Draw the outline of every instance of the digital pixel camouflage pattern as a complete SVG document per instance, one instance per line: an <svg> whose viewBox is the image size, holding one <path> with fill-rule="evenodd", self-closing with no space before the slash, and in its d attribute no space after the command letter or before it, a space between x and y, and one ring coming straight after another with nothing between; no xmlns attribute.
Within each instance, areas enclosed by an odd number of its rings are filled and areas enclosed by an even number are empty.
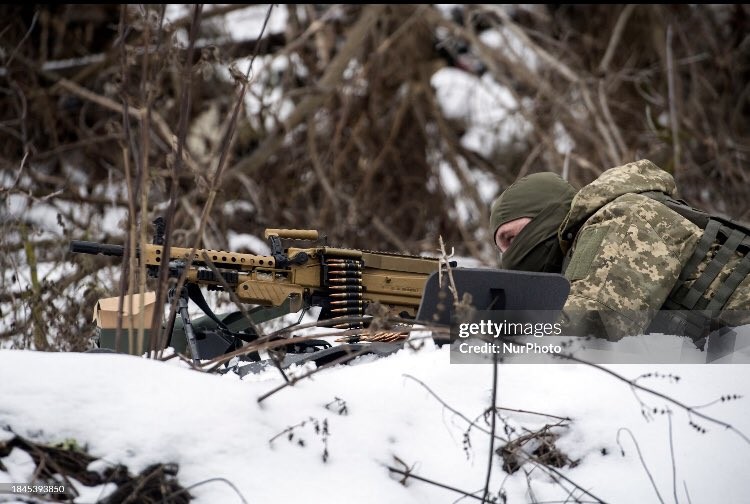
<svg viewBox="0 0 750 504"><path fill-rule="evenodd" d="M615 341L625 335L641 334L646 331L655 313L663 306L702 235L703 230L665 205L639 193L658 191L676 198L675 182L671 175L647 160L641 160L605 171L596 181L581 189L574 198L569 212L559 229L560 244L564 252L568 252L569 263L563 272L571 283L571 290L564 309L564 316L570 334L585 335L590 334ZM750 277L746 277L729 299L722 313L734 326L743 320L732 319L732 310L750 310ZM742 257L737 251L707 290L706 297L710 297ZM699 277L718 248L718 243L685 282L688 286Z"/></svg>

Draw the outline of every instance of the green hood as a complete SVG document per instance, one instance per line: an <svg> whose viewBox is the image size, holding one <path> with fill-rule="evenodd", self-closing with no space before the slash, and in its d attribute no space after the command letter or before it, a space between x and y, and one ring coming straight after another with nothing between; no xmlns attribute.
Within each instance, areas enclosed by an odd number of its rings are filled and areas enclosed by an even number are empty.
<svg viewBox="0 0 750 504"><path fill-rule="evenodd" d="M527 217L533 219L518 235L512 244L502 256L501 265L506 269L532 271L559 271L562 263L562 253L558 241L558 228L569 211L571 202L576 192L574 188L557 174L548 172L534 174L521 178L509 187L493 202L490 221L490 229L493 239L498 228L503 224L522 217Z"/></svg>
<svg viewBox="0 0 750 504"><path fill-rule="evenodd" d="M492 203L490 221L490 232L493 239L497 230L501 225L516 219L524 217L535 218L552 202L567 201L568 206L576 190L557 174L549 172L527 175L512 184Z"/></svg>
<svg viewBox="0 0 750 504"><path fill-rule="evenodd" d="M612 168L606 171L594 181L581 189L574 198L569 211L559 230L560 243L564 251L568 249L578 229L603 206L628 193L639 193L651 191L659 191L674 197L676 196L676 188L673 176L661 169L648 160L644 159L618 167Z"/></svg>

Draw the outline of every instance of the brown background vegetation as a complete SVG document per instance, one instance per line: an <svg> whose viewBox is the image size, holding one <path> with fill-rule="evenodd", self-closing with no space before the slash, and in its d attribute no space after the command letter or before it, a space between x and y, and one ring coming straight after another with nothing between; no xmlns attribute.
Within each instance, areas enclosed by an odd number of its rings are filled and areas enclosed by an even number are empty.
<svg viewBox="0 0 750 504"><path fill-rule="evenodd" d="M495 180L500 190L523 174L546 170L563 174L580 187L608 168L646 156L675 175L682 196L696 206L750 221L748 157L750 102L750 9L743 5L537 5L522 7L466 5L448 14L430 5L288 5L286 30L244 34L243 40L228 40L221 21L228 11L255 8L249 6L205 7L196 25L193 11L167 24L160 5L0 5L0 121L3 206L0 266L6 272L1 290L5 334L21 346L83 348L90 302L105 293L115 295L116 281L104 286L92 275L105 261L70 257L66 250L71 238L122 243L129 232L151 234L150 221L173 205L172 244L190 244L198 238L205 247L226 247L228 231L261 235L265 227L315 228L324 232L335 246L434 254L440 236L459 253L492 265L496 258L485 230L489 212L476 180ZM439 103L431 78L444 67L454 67L506 87L519 105L513 112L531 126L528 135L517 135L486 153L474 152L460 142L471 121L446 116ZM280 91L293 109L282 117L272 105L232 117L244 76L227 79L220 70L254 54L288 60L287 66L262 66L250 75L249 91L269 105L271 93ZM28 282L9 272L72 260L77 265L45 283L43 275ZM450 165L459 179L466 218L460 218L455 197L441 183L440 164ZM105 229L100 218L114 206L126 209L130 219ZM57 214L57 230L44 229L34 208ZM481 34L499 29L508 47L489 47ZM556 147L556 131L565 130L574 147L568 153ZM10 212L11 197L26 199L28 212ZM512 41L522 41L527 51L516 54ZM46 338L46 334L70 334L65 338Z"/></svg>

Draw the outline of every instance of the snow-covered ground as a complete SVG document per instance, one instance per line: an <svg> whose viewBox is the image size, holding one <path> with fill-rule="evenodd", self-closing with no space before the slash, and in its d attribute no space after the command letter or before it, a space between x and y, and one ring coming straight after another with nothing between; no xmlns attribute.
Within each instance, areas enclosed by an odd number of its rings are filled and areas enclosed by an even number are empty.
<svg viewBox="0 0 750 504"><path fill-rule="evenodd" d="M482 496L487 470L489 427L481 415L491 402L492 366L450 364L448 347L437 348L429 341L420 351L404 350L385 358L361 357L355 364L327 369L258 403L257 398L284 382L275 369L241 379L236 374L210 375L193 371L172 360L165 363L121 355L0 351L0 425L39 442L56 442L71 438L107 463L125 463L134 473L157 461L179 463L178 481L186 487L211 478L225 478L236 486L242 498L225 483L214 481L191 490L201 503L278 502L333 503L452 503L462 495L412 478L400 485L400 475L389 475L388 465L403 469L394 456L413 467L413 474ZM750 430L747 399L721 401L728 395L750 396L750 365L620 365L607 368L631 379L652 371L661 374L636 381L693 407L719 401L696 411L731 425L737 432L693 415L661 398L638 390L602 371L583 365L500 365L497 404L501 407L537 412L545 415L502 411L507 426L498 420L497 436L513 439L560 420L549 415L571 418L564 426L550 429L560 435L556 446L578 465L557 470L597 498L610 503L747 503L747 469L750 465ZM566 482L556 483L544 469L528 463L510 476L502 470L500 457L493 456L490 492L496 497L502 488L508 503L597 501ZM20 453L1 458L0 482L29 480L34 468ZM416 379L424 383L454 411L447 409ZM96 502L98 491L76 502ZM469 425L463 416L477 422L465 437Z"/></svg>

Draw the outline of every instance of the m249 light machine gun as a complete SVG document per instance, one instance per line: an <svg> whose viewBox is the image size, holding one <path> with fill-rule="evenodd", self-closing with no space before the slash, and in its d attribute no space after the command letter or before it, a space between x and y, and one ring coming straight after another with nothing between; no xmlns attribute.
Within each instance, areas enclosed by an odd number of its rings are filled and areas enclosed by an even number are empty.
<svg viewBox="0 0 750 504"><path fill-rule="evenodd" d="M414 318L420 304L428 276L439 269L439 259L316 245L305 248L282 248L282 239L318 241L318 232L314 230L266 229L265 236L270 242L271 256L213 250L170 247L168 254L164 250L163 221L157 218L154 243L145 245L136 252L139 261L144 262L150 276L158 278L160 268L169 267L169 277L177 278L184 273L186 280L182 292L169 294L179 296L178 310L193 359L210 358L240 347L243 341L251 341L258 336L231 331L211 312L201 294L200 287L205 286L210 290L231 289L240 302L257 306L250 311L256 323L312 307L320 307L319 321L349 316L333 327L343 329L364 328L362 321L351 322L352 318L364 315L366 307L372 303L380 303L396 316ZM188 298L192 300L223 329L225 345L222 350L200 349L187 313ZM124 246L81 241L71 241L70 252L122 257Z"/></svg>

